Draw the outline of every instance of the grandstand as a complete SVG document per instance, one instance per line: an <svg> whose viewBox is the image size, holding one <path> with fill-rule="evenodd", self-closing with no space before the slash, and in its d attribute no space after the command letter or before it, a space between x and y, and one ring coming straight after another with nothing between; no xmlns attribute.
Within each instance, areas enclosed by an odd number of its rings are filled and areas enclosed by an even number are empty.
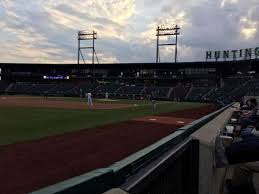
<svg viewBox="0 0 259 194"><path fill-rule="evenodd" d="M119 89L115 91L114 95L118 97L130 97L137 96L141 95L141 94L144 89L144 87L142 86L128 85L124 85L126 86L123 86L119 88L117 88Z"/></svg>
<svg viewBox="0 0 259 194"><path fill-rule="evenodd" d="M4 81L0 81L0 94L6 93L5 92L9 85L9 83Z"/></svg>
<svg viewBox="0 0 259 194"><path fill-rule="evenodd" d="M144 99L153 93L157 99L171 100L176 101L219 102L223 105L239 99L246 95L258 95L259 91L258 86L258 80L250 77L250 79L243 82L238 82L239 78L227 78L224 82L224 86L220 87L214 86L215 87L210 86L206 87L188 86L192 84L184 86L179 83L176 87L157 86L133 85L121 85L112 83L108 84L88 83L47 83L19 82L13 83L4 81L0 81L0 90L2 94L7 94L12 95L16 94L43 95L46 93L50 96L61 96L78 97L83 96L87 92L92 92L94 97L99 98L105 97L105 93L108 92L111 98L131 98Z"/></svg>
<svg viewBox="0 0 259 194"><path fill-rule="evenodd" d="M0 81L0 92L11 95L18 94L43 95L46 93L50 96L65 96L76 97L83 96L87 92L92 92L93 96L97 98L103 98L108 91L110 98L127 98L146 99L152 92L155 96L155 98L160 99L178 101L193 101L216 102L222 105L238 100L246 95L257 95L259 92L257 74L250 75L248 71L240 75L241 70L236 67L235 71L230 71L227 73L221 69L220 63L214 67L217 73L211 74L197 74L200 68L202 73L204 68L205 63L184 63L178 65L180 69L167 69L166 72L170 72L169 75L174 70L174 76L168 77L160 76L156 73L157 77L147 77L146 74L140 75L136 78L135 75L124 77L114 75L117 71L116 66L113 71L109 70L109 64L102 64L107 68L106 71L112 73L111 77L99 75L89 77L89 74L85 77L72 74L74 65L63 66L67 68L63 77L70 75L70 80L59 80L51 79L47 80L43 79L43 74L38 73L36 81L33 72L17 72L17 69L13 75L9 73L18 66L16 64L0 64L3 67L2 76L4 80ZM185 64L187 70L192 66L203 65L197 68L192 75L189 70L187 74L182 74L186 71L182 67ZM125 67L124 71L131 72L133 64L117 64ZM163 67L155 72L165 71L163 68L168 68L168 64L159 64ZM154 68L154 64L143 64L143 68ZM248 63L254 70L256 67L249 64L251 63L255 65L258 60L253 60ZM48 65L44 64L44 72L48 70ZM48 71L53 71L53 67L57 71L56 67L52 65ZM213 63L209 62L208 65L211 70ZM231 65L234 65L238 62L227 62ZM23 64L29 66L34 64ZM180 71L176 77L175 73ZM41 63L38 67L43 67ZM143 71L139 67L139 72ZM222 75L220 78L218 74ZM10 72L7 74L4 72Z"/></svg>
<svg viewBox="0 0 259 194"><path fill-rule="evenodd" d="M191 87L188 95L186 95L185 99L189 101L200 101L204 100L206 95L213 89L209 87Z"/></svg>

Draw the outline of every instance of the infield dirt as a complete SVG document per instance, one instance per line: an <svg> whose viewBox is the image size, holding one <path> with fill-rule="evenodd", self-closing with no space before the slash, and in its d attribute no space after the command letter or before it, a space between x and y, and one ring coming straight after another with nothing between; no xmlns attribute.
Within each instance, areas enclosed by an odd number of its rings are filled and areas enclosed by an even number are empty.
<svg viewBox="0 0 259 194"><path fill-rule="evenodd" d="M110 103L94 103L94 106L88 106L86 102L82 100L81 102L72 101L56 100L39 98L31 97L20 97L12 96L4 97L4 96L0 98L0 107L24 107L45 108L52 108L73 109L118 109L131 107L132 105L128 104Z"/></svg>

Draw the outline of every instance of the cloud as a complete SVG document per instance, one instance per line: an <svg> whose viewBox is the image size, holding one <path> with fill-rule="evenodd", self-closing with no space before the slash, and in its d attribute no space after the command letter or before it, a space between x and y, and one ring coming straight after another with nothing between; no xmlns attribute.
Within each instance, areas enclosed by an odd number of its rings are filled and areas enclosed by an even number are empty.
<svg viewBox="0 0 259 194"><path fill-rule="evenodd" d="M181 27L181 35L179 38L179 47L184 48L188 48L188 52L183 53L179 50L179 60L181 61L204 60L204 54L206 50L229 49L252 47L259 44L258 38L256 39L258 35L258 12L256 11L258 6L256 1L252 0L245 1L229 0L215 1L197 0L178 1L174 0L166 4L161 9L161 15L157 16L151 25L149 30L143 32L144 37L150 37L152 30L159 24L164 24L162 23L171 24L178 23ZM154 41L151 37L150 42ZM189 52L189 56L185 54ZM246 20L242 19L246 17Z"/></svg>
<svg viewBox="0 0 259 194"><path fill-rule="evenodd" d="M222 0L220 4L221 7L223 7L227 4L234 4L238 3L238 0Z"/></svg>
<svg viewBox="0 0 259 194"><path fill-rule="evenodd" d="M181 29L181 34L179 37L179 61L191 61L204 60L205 50L230 49L252 47L259 47L259 9L258 0L248 0L244 1L236 0L187 0L183 1L173 0L144 0L140 1L134 0L61 0L57 1L49 0L36 0L32 1L24 0L1 0L0 5L0 50L1 62L76 62L77 58L77 31L85 29L90 30L96 30L98 33L98 38L96 42L96 49L100 62L104 63L115 62L155 62L156 40L155 31L158 25L170 26L174 24L180 25ZM173 61L174 48L165 48L161 50L161 61ZM90 62L91 58L86 52L86 60ZM172 41L172 39L162 41Z"/></svg>
<svg viewBox="0 0 259 194"><path fill-rule="evenodd" d="M52 0L48 0L43 3L43 8L48 14L50 18L53 22L75 30L82 29L80 28L93 29L100 31L101 36L106 38L113 37L125 39L127 35L127 24L128 19L134 15L135 5L135 0L126 0L122 1L118 0L98 0L100 1L92 0L83 1L81 0L74 0L72 4L70 0L66 0L54 2Z"/></svg>
<svg viewBox="0 0 259 194"><path fill-rule="evenodd" d="M242 28L240 32L242 36L246 38L246 39L250 39L254 37L257 31L257 22L252 20L247 19L247 18L244 17L240 19L240 21Z"/></svg>

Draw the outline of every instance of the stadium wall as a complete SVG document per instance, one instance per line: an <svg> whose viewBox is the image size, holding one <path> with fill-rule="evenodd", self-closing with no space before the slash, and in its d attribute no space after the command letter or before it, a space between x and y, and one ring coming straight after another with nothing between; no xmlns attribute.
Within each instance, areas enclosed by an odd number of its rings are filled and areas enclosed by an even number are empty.
<svg viewBox="0 0 259 194"><path fill-rule="evenodd" d="M199 159L199 194L218 194L223 193L223 185L226 172L226 168L214 168L214 151L215 139L218 134L222 131L230 119L232 115L234 110L232 108L228 108L214 119L206 124L197 131L190 136L199 141L199 148L200 152Z"/></svg>

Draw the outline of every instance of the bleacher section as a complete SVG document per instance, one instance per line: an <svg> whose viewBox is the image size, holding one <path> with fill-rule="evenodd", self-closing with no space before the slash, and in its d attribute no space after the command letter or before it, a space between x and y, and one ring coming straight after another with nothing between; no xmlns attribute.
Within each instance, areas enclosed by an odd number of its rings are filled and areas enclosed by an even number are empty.
<svg viewBox="0 0 259 194"><path fill-rule="evenodd" d="M11 86L6 89L5 92L9 94L30 94L30 90L33 86L33 84L29 83L24 83L16 82L18 83L11 84Z"/></svg>
<svg viewBox="0 0 259 194"><path fill-rule="evenodd" d="M133 86L128 85L126 86L120 87L115 93L116 96L121 96L121 97L125 96L123 97L131 96L136 95L134 96L140 95L144 88L144 86L139 86L131 85Z"/></svg>
<svg viewBox="0 0 259 194"><path fill-rule="evenodd" d="M47 91L48 95L51 96L65 96L66 92L71 90L77 86L77 84L75 83L62 83L57 85L55 86L57 87L54 87Z"/></svg>
<svg viewBox="0 0 259 194"><path fill-rule="evenodd" d="M211 84L208 85L195 83L183 84L180 83L173 86L159 86L155 85L145 86L144 84L134 85L128 85L112 83L101 84L96 82L93 83L89 82L72 83L74 82L54 83L37 83L19 82L13 83L0 81L0 93L3 94L3 93L12 95L17 94L40 95L48 94L50 96L62 96L83 97L87 92L91 92L93 96L103 98L106 92L108 92L110 98L133 98L144 99L149 95L153 94L155 98L160 99L183 101L183 100L190 101L200 101L217 102L223 105L235 101L239 101L243 96L248 95L252 96L259 95L259 80L248 76L242 77L233 77L227 78L221 83L222 87L216 87Z"/></svg>
<svg viewBox="0 0 259 194"><path fill-rule="evenodd" d="M99 86L97 83L93 83L85 82L86 83L82 82L84 83L79 83L78 85L71 89L67 91L66 90L66 94L65 92L66 96L83 96L86 94L84 93L91 92L95 89L95 88Z"/></svg>
<svg viewBox="0 0 259 194"><path fill-rule="evenodd" d="M189 101L202 101L205 99L203 98L207 93L208 95L208 92L213 88L207 87L192 87L190 90L190 92L187 98L185 98Z"/></svg>
<svg viewBox="0 0 259 194"><path fill-rule="evenodd" d="M230 95L228 94L241 86L246 84L248 80L248 78L232 77L234 78L228 78L224 80L224 82L223 87L219 88L216 88L208 97L209 99L224 98L225 95Z"/></svg>
<svg viewBox="0 0 259 194"><path fill-rule="evenodd" d="M30 88L27 92L33 95L42 95L45 93L43 92L47 92L53 88L57 87L56 86L56 84L33 84L32 88Z"/></svg>
<svg viewBox="0 0 259 194"><path fill-rule="evenodd" d="M7 89L10 84L10 83L4 81L0 81L0 94L4 93L6 89L6 87Z"/></svg>
<svg viewBox="0 0 259 194"><path fill-rule="evenodd" d="M157 97L160 98L164 99L168 98L168 95L171 88L169 87L157 87Z"/></svg>
<svg viewBox="0 0 259 194"><path fill-rule="evenodd" d="M156 86L152 87L152 86L150 87L145 87L142 93L142 94L147 95L151 95L149 94L153 93L154 97L160 99L168 99L168 94L170 90L170 87L160 87Z"/></svg>
<svg viewBox="0 0 259 194"><path fill-rule="evenodd" d="M175 87L172 92L170 96L170 99L179 101L180 99L180 101L184 100L186 96L190 89L190 87L188 86L183 86L179 85Z"/></svg>
<svg viewBox="0 0 259 194"><path fill-rule="evenodd" d="M106 92L109 93L110 96L114 94L121 86L120 85L109 83L111 84L102 84L97 87L93 90L92 91L93 95L97 97L104 97Z"/></svg>

